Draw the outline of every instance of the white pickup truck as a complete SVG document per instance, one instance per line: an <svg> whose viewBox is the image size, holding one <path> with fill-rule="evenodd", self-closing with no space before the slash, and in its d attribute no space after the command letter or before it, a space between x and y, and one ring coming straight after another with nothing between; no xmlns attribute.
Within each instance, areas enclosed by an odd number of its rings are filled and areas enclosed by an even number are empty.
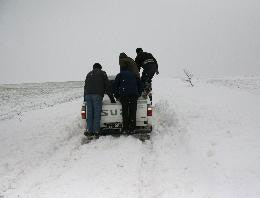
<svg viewBox="0 0 260 198"><path fill-rule="evenodd" d="M116 103L111 103L107 96L105 95L103 102L101 117L100 128L101 126L101 135L118 135L122 134L121 129L122 131L122 108L121 103L117 101ZM148 139L150 138L150 134L152 130L151 120L152 116L152 108L150 100L143 97L140 97L137 102L136 125L136 129L132 135L137 137L142 140ZM86 111L87 111L85 102L83 104L81 110L81 114L83 122L83 125L86 130L87 125L86 121L87 117Z"/></svg>

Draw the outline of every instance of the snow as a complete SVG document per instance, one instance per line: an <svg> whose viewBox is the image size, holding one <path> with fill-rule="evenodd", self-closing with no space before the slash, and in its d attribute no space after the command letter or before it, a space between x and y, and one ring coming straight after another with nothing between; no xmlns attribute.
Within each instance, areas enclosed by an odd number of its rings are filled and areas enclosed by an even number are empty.
<svg viewBox="0 0 260 198"><path fill-rule="evenodd" d="M240 78L196 80L194 87L190 87L187 83L175 78L162 78L158 75L153 82L154 115L152 120L154 128L150 141L142 142L133 137L102 137L87 144L81 144L83 126L80 117L80 108L82 100L83 87L81 82L54 83L34 85L32 90L31 84L14 85L1 85L0 154L0 198L27 197L51 198L82 197L137 197L144 198L157 197L240 198L248 197L253 198L260 198L260 147L259 143L260 133L260 78ZM14 99L12 86L16 89Z"/></svg>
<svg viewBox="0 0 260 198"><path fill-rule="evenodd" d="M53 106L58 103L62 103L71 101L76 99L82 96L82 90L83 82L49 82L45 83L34 83L16 84L12 84L0 85L0 120L7 119L11 118L15 116L20 116L22 112L26 112L30 110L48 107Z"/></svg>

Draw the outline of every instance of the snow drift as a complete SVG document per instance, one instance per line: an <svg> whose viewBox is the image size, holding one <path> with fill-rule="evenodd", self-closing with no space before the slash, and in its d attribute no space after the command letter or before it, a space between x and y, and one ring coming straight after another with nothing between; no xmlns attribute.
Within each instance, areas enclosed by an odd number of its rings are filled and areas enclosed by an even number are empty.
<svg viewBox="0 0 260 198"><path fill-rule="evenodd" d="M150 141L143 143L131 136L115 138L109 136L100 138L87 144L81 145L82 131L80 112L83 91L82 82L73 82L58 84L39 84L32 86L27 84L19 85L1 85L0 154L0 197L37 197L41 198L48 197L125 197L183 197L240 198L249 197L256 198L260 197L260 147L259 143L260 133L260 98L259 91L260 83L259 78L217 79L197 81L193 88L179 79L166 78L162 79L156 78L153 83L154 111L153 123L154 127Z"/></svg>

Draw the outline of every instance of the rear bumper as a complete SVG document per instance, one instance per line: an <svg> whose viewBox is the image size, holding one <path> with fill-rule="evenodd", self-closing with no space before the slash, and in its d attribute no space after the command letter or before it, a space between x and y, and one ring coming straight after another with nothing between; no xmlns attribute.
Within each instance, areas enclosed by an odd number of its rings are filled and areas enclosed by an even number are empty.
<svg viewBox="0 0 260 198"><path fill-rule="evenodd" d="M101 128L101 134L104 135L118 135L122 134L122 128ZM144 134L151 133L152 131L152 126L149 126L145 127L139 127L132 132L131 134Z"/></svg>

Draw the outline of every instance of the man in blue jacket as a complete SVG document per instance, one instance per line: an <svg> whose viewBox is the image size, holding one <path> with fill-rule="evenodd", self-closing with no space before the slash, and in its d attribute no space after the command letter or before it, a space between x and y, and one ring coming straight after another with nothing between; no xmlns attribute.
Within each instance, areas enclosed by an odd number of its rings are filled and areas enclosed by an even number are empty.
<svg viewBox="0 0 260 198"><path fill-rule="evenodd" d="M120 72L116 77L113 86L113 92L116 98L120 101L122 105L122 109L123 127L122 129L123 133L130 133L134 131L136 127L136 121L137 101L138 97L140 97L142 93L142 88L143 90L142 84L140 80L133 72L129 71L127 67L121 67L121 71Z"/></svg>

